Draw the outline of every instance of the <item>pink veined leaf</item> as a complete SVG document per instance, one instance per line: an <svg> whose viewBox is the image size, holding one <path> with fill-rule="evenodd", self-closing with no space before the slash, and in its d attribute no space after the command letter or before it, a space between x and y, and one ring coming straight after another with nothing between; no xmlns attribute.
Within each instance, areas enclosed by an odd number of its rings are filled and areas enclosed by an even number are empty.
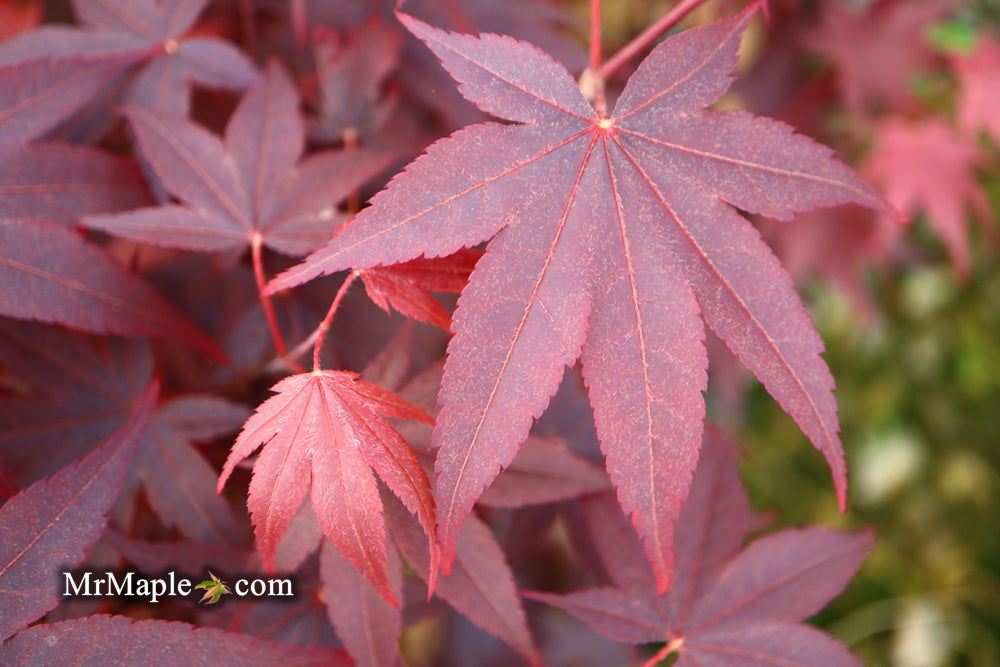
<svg viewBox="0 0 1000 667"><path fill-rule="evenodd" d="M320 569L327 612L332 625L359 667L392 667L399 665L398 644L402 631L402 609L389 604L357 570L330 542L325 542L321 548ZM387 550L386 568L392 597L402 602L402 566L396 549L390 546Z"/></svg>
<svg viewBox="0 0 1000 667"><path fill-rule="evenodd" d="M177 338L193 343L217 360L223 359L221 352L191 321L171 306L138 277L130 273L98 247L87 243L75 232L53 223L27 219L0 220L0 283L5 287L0 294L0 314L17 318L60 324L85 331L137 337L154 337Z"/></svg>
<svg viewBox="0 0 1000 667"><path fill-rule="evenodd" d="M158 394L158 384L153 382L136 402L131 418L111 437L77 462L69 465L49 478L38 481L16 495L0 507L0 640L6 639L56 606L61 599L53 578L58 570L78 566L105 530L108 512L118 495L129 463L147 425ZM15 664L16 660L0 658L5 664ZM10 646L11 642L6 642L0 652Z"/></svg>
<svg viewBox="0 0 1000 667"><path fill-rule="evenodd" d="M657 46L628 82L609 118L600 117L583 97L569 74L542 51L508 37L488 34L475 37L441 31L401 13L399 18L439 56L464 95L485 111L521 125L482 124L466 128L432 145L319 251L270 282L270 294L325 274L445 255L494 237L459 299L439 403L442 409L434 435L439 526L445 573L451 565L458 527L488 483L509 463L559 384L564 367L581 357L606 464L622 507L639 529L661 592L670 584L672 527L688 488L701 439L707 364L700 315L760 380L829 461L841 506L845 503L846 477L831 375L821 356L823 344L784 270L750 224L732 208L788 220L796 211L851 202L886 210L884 201L825 149L781 123L741 112L702 110L729 88L741 35L754 13L752 8L732 18L673 36Z"/></svg>
<svg viewBox="0 0 1000 667"><path fill-rule="evenodd" d="M187 538L197 541L235 545L244 543L245 538L228 502L215 493L217 476L212 467L193 444L192 440L210 438L237 431L250 414L245 407L211 396L188 396L168 402L154 415L131 472L142 484L151 507L164 525L175 527ZM123 498L123 502L135 502L133 497Z"/></svg>
<svg viewBox="0 0 1000 667"><path fill-rule="evenodd" d="M299 99L292 82L277 63L272 63L263 79L244 96L228 124L224 141L186 118L134 106L125 111L147 161L166 189L183 203L147 208L117 214L90 216L82 220L85 225L136 241L200 251L232 251L253 243L257 237L270 248L291 255L303 255L326 241L345 216L335 209L336 204L386 166L391 156L387 151L364 148L321 152L300 161L304 148L304 128L298 109Z"/></svg>
<svg viewBox="0 0 1000 667"><path fill-rule="evenodd" d="M844 645L817 629L800 624L842 591L872 546L871 533L842 533L818 527L784 530L759 539L739 551L753 520L736 466L734 446L712 428L676 529L677 578L665 596L655 594L652 573L640 557L641 547L635 535L608 499L596 498L584 501L590 531L614 586L561 595L533 592L525 593L530 598L560 607L614 640L637 645L657 641L667 644L657 659L672 651L679 653L676 665L774 665L805 664L860 665Z"/></svg>
<svg viewBox="0 0 1000 667"><path fill-rule="evenodd" d="M964 128L971 131L982 129L989 131L995 143L1000 144L1000 114L995 113L1000 104L1000 77L995 76L1000 69L1000 44L988 31L982 30L977 38L978 43L975 50L971 55L963 57L957 56L953 58L954 68L960 82L959 109L959 121Z"/></svg>
<svg viewBox="0 0 1000 667"><path fill-rule="evenodd" d="M152 377L152 356L147 342L108 337L99 339L57 327L2 318L0 322L0 364L29 387L25 394L0 398L0 463L21 487L53 473L81 457L97 443L107 438L129 418L136 400Z"/></svg>
<svg viewBox="0 0 1000 667"><path fill-rule="evenodd" d="M83 664L120 664L127 660L140 660L145 665L166 667L181 664L202 664L209 659L213 665L240 667L287 665L347 666L353 664L342 650L328 647L302 647L212 628L199 628L186 623L157 620L137 620L127 617L98 614L84 618L36 626L22 632L0 647L0 660L5 664L58 664L72 662Z"/></svg>
<svg viewBox="0 0 1000 667"><path fill-rule="evenodd" d="M505 642L532 665L541 665L541 659L530 632L525 614L518 595L513 575L501 549L487 526L473 515L462 526L457 545L456 566L449 575L441 577L437 580L434 592L478 627ZM404 559L426 583L433 575L433 565L427 555L427 536L421 533L413 519L395 499L387 496L385 506L387 524L394 541Z"/></svg>
<svg viewBox="0 0 1000 667"><path fill-rule="evenodd" d="M324 533L390 604L397 604L390 589L385 566L384 528L374 471L417 517L427 534L433 535L434 507L429 482L415 455L398 433L379 416L430 421L431 417L397 396L346 371L320 371L287 377L271 389L277 394L264 402L245 424L225 464L217 486L219 492L237 464L263 444L265 448L256 461L247 500L265 569L273 571L276 547L298 509L311 482L311 503ZM430 559L437 562L437 543L430 542Z"/></svg>
<svg viewBox="0 0 1000 667"><path fill-rule="evenodd" d="M461 293L482 253L474 249L463 249L448 257L429 259L420 258L401 264L384 267L373 267L362 272L361 277L371 300L389 313L393 307L408 317L434 325L446 330L450 328L451 316L429 292Z"/></svg>
<svg viewBox="0 0 1000 667"><path fill-rule="evenodd" d="M102 88L140 56L133 51L114 57L91 57L83 56L54 59L43 59L18 64L0 63L0 155L42 136L88 101Z"/></svg>
<svg viewBox="0 0 1000 667"><path fill-rule="evenodd" d="M677 524L677 543L675 554L678 563L675 581L663 607L664 615L674 627L682 627L684 620L690 613L694 601L704 596L713 579L729 561L739 553L754 520L749 501L736 464L741 447L719 428L709 424L705 434L705 441L692 487L683 507Z"/></svg>
<svg viewBox="0 0 1000 667"><path fill-rule="evenodd" d="M180 115L188 115L191 83L242 91L257 81L258 73L251 60L229 42L211 37L184 37L207 5L207 0L144 0L137 2L130 0L73 0L73 10L83 27L48 25L19 35L0 46L0 63L23 63L46 57L73 58L116 58L125 53L132 54L130 63L139 65L123 93L127 103L153 109L167 110Z"/></svg>
<svg viewBox="0 0 1000 667"><path fill-rule="evenodd" d="M898 119L890 119L879 122L876 147L868 157L866 169L873 181L881 184L888 200L910 217L925 212L928 223L946 245L958 275L967 276L969 272L969 252L966 207L977 215L985 232L990 233L993 218L990 206L976 178L975 169L983 161L976 143L960 135L943 121L936 119L914 122ZM926 169L927 164L933 164L935 169Z"/></svg>
<svg viewBox="0 0 1000 667"><path fill-rule="evenodd" d="M149 195L139 169L133 162L92 147L52 142L29 145L11 153L0 161L0 217L13 218L36 218L74 224L81 216L88 214L119 211L138 207L149 203Z"/></svg>
<svg viewBox="0 0 1000 667"><path fill-rule="evenodd" d="M831 599L843 591L872 546L873 538L870 532L852 534L836 532L820 527L802 529L788 529L757 539L728 564L718 577L714 587L704 593L691 608L685 630L693 636L707 627L733 626L738 624L798 621L816 614Z"/></svg>

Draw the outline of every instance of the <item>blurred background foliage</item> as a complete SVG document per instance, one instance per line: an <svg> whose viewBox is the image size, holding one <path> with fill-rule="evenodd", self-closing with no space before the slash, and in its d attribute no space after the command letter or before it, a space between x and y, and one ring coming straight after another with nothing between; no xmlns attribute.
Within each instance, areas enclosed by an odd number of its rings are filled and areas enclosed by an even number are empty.
<svg viewBox="0 0 1000 667"><path fill-rule="evenodd" d="M982 252L968 283L960 284L944 260L873 281L875 299L884 319L870 326L859 322L845 298L821 284L808 285L807 296L828 349L827 358L838 382L838 398L852 481L849 513L843 518L838 514L825 464L762 389L752 387L740 433L748 448L744 473L757 509L774 511L779 525L820 523L853 527L873 525L879 537L875 548L848 591L821 613L816 622L846 641L868 665L1000 665L1000 537L996 509L1000 501L1000 344L1000 270L993 258Z"/></svg>

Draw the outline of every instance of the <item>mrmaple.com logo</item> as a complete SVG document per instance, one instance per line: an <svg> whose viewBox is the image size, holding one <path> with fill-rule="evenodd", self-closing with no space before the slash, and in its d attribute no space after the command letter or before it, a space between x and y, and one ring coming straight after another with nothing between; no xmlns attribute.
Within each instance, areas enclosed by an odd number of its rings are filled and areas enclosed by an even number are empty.
<svg viewBox="0 0 1000 667"><path fill-rule="evenodd" d="M195 584L194 580L169 570L159 577L145 577L133 571L117 572L65 571L60 573L63 597L116 597L144 599L153 605L166 597L188 597L197 591L202 591L200 602L213 605L225 595L256 598L289 598L294 596L293 580L289 578L238 578L232 587L209 571L209 578Z"/></svg>

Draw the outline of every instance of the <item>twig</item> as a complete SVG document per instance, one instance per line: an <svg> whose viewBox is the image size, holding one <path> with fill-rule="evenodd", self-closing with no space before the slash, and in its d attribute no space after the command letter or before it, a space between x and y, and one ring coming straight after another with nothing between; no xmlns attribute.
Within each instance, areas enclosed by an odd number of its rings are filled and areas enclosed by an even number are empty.
<svg viewBox="0 0 1000 667"><path fill-rule="evenodd" d="M257 232L253 237L251 243L251 251L254 274L260 301L265 314L267 323L279 357L289 367L296 372L304 372L304 370L295 360L288 357L286 345L280 330L270 297L264 293L266 278L264 274L262 255L263 236Z"/></svg>
<svg viewBox="0 0 1000 667"><path fill-rule="evenodd" d="M313 372L320 371L320 359L325 335L331 324L335 314L339 307L349 287L360 275L361 271L352 271L341 286L336 295L326 315L316 331L316 340L313 355Z"/></svg>
<svg viewBox="0 0 1000 667"><path fill-rule="evenodd" d="M683 0L661 18L632 40L601 66L596 72L597 78L601 81L605 81L621 67L650 46L665 33L677 24L699 5L703 4L706 0Z"/></svg>

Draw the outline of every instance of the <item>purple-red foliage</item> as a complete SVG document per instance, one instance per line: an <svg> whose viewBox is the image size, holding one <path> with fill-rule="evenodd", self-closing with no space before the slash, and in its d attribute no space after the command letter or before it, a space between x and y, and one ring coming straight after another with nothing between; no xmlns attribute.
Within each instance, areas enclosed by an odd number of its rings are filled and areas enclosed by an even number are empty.
<svg viewBox="0 0 1000 667"><path fill-rule="evenodd" d="M411 634L436 638L411 650L425 661L542 664L588 647L610 660L632 660L648 642L679 653L678 664L855 664L846 646L803 622L841 592L870 548L872 536L817 527L784 530L743 543L757 527L735 465L737 448L705 421L710 353L729 408L738 411L739 362L754 375L828 461L841 510L846 502L847 474L831 371L792 279L815 272L841 283L870 316L874 308L857 268L890 256L902 213L929 218L961 273L970 270L965 209L989 218L975 171L986 163L981 138L996 137L998 44L985 35L971 53L944 57L914 37L949 9L943 3L881 0L859 14L826 0L811 15L796 3L775 3L773 30L790 33L783 47L766 51L737 97L730 90L744 35L757 18L758 3L654 42L700 2L681 2L659 29L602 63L599 18L588 68L566 3L553 0L270 1L148 0L0 1L0 662L178 663L399 665L401 637L429 617L447 618ZM122 600L58 604L57 571L111 566L147 573L294 574L295 600L168 600L153 608ZM935 66L954 73L959 97L954 121L929 118L902 78ZM782 120L819 135L830 107L857 119L858 135L837 143L883 195L826 148ZM568 610L621 647L522 597ZM815 77L794 68L805 56L822 61ZM760 105L781 120L750 113Z"/></svg>

